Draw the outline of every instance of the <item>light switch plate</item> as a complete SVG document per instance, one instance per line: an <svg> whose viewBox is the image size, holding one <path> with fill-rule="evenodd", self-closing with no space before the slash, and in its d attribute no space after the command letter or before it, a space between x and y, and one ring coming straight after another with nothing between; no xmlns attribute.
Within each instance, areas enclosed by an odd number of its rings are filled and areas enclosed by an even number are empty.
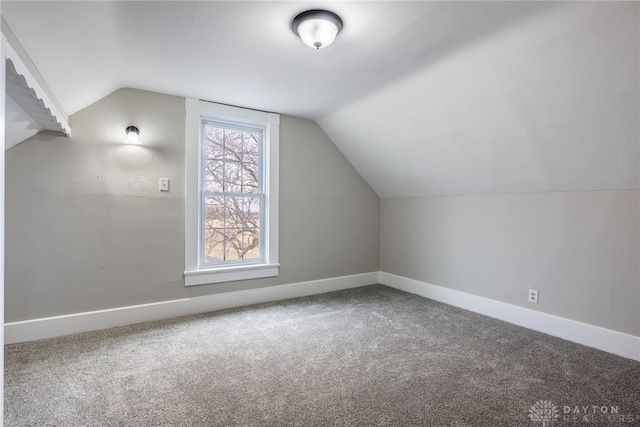
<svg viewBox="0 0 640 427"><path fill-rule="evenodd" d="M160 178L159 181L159 190L161 191L168 192L169 190L169 178Z"/></svg>

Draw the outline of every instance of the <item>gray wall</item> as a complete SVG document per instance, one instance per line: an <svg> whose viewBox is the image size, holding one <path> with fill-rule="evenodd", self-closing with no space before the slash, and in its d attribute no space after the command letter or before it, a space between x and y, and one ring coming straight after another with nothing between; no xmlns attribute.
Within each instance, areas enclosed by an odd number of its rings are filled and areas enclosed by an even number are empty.
<svg viewBox="0 0 640 427"><path fill-rule="evenodd" d="M42 133L6 151L6 254L5 289L7 322L231 291L375 271L379 270L379 199L314 122L285 116L281 116L280 139L280 276L276 278L184 288L182 276L184 265L184 152L185 115L183 98L123 88L69 118L73 136L69 139L50 133ZM129 123L138 125L143 146L123 145L124 129ZM158 192L159 177L171 178L171 192Z"/></svg>
<svg viewBox="0 0 640 427"><path fill-rule="evenodd" d="M381 270L421 281L635 335L640 335L639 218L639 192L635 190L623 191L606 191L389 199L381 199ZM539 289L539 305L526 302L527 290Z"/></svg>

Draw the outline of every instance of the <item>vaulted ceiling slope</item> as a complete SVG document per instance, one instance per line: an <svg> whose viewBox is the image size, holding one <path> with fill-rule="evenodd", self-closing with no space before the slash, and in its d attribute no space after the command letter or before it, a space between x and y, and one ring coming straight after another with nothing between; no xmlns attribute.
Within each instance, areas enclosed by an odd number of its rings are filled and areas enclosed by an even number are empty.
<svg viewBox="0 0 640 427"><path fill-rule="evenodd" d="M2 14L68 113L76 112L121 87L133 87L316 119L342 152L382 198L426 195L639 188L640 45L640 4L633 2L308 2L19 2L2 0ZM315 51L303 45L288 26L298 12L320 5L341 15L345 28L331 48Z"/></svg>
<svg viewBox="0 0 640 427"><path fill-rule="evenodd" d="M323 117L318 120L328 135L381 197L616 189L639 188L639 109L640 19L638 3L572 3L559 4L507 26L460 40L444 42L433 50L427 63L413 73Z"/></svg>

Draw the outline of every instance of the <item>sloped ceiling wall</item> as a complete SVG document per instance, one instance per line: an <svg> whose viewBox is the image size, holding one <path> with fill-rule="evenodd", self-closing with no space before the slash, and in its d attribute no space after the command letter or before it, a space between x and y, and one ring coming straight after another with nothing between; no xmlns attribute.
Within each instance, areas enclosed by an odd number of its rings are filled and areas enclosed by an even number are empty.
<svg viewBox="0 0 640 427"><path fill-rule="evenodd" d="M397 2L256 2L56 2L4 1L1 12L69 114L79 111L119 87L130 87L282 113L316 120L380 197L617 189L639 188L640 2ZM311 7L324 7L341 15L345 28L330 49L310 50L292 32L288 24L296 14Z"/></svg>
<svg viewBox="0 0 640 427"><path fill-rule="evenodd" d="M319 123L334 142L381 197L616 189L639 188L639 84L639 3L574 3L558 4L498 32L452 44L415 72L319 119Z"/></svg>

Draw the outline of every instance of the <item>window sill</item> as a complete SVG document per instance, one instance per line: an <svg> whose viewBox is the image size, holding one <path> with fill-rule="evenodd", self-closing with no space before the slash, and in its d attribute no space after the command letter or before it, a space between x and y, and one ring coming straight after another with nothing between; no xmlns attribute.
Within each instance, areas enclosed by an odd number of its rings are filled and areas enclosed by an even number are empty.
<svg viewBox="0 0 640 427"><path fill-rule="evenodd" d="M187 271L184 272L185 280L185 286L191 286L243 280L255 279L260 278L275 277L279 275L279 268L280 264L259 264L257 265L247 265L206 269Z"/></svg>

